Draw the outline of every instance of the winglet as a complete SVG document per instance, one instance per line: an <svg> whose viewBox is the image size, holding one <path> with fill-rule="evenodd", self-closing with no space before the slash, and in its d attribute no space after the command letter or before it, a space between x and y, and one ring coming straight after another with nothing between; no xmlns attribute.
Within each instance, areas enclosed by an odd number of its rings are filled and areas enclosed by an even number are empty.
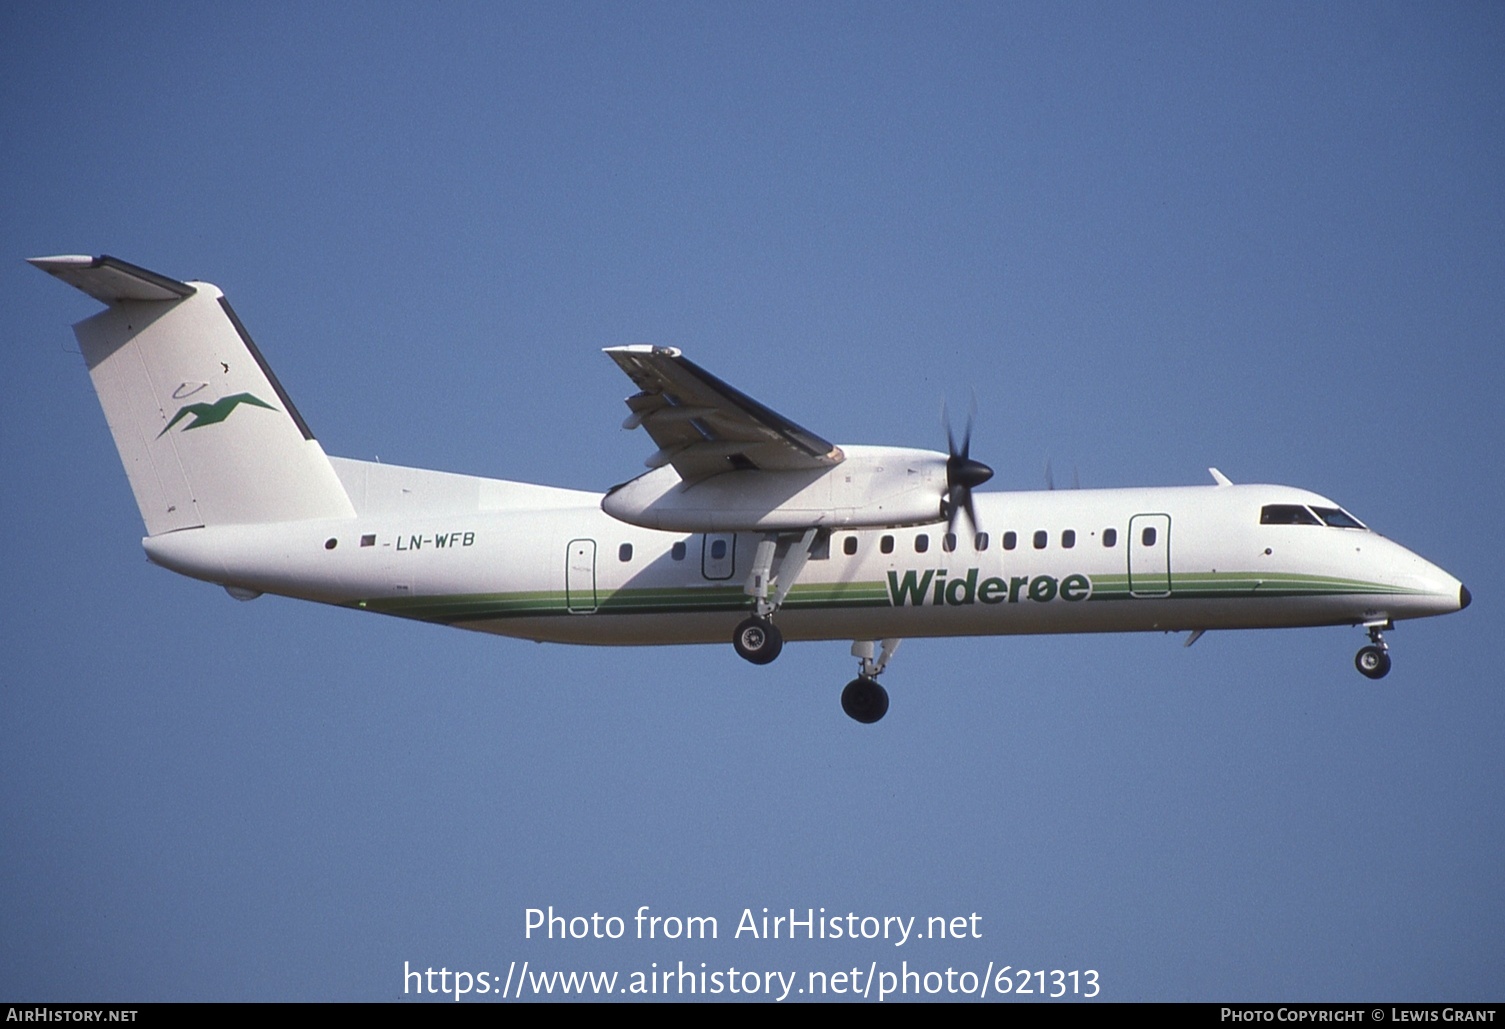
<svg viewBox="0 0 1505 1029"><path fill-rule="evenodd" d="M187 284L106 255L95 257L76 255L30 258L29 263L108 305L130 300L163 301L179 300L194 294L195 288Z"/></svg>
<svg viewBox="0 0 1505 1029"><path fill-rule="evenodd" d="M1233 485L1233 482L1217 468L1213 467L1208 469L1218 486L1228 486Z"/></svg>

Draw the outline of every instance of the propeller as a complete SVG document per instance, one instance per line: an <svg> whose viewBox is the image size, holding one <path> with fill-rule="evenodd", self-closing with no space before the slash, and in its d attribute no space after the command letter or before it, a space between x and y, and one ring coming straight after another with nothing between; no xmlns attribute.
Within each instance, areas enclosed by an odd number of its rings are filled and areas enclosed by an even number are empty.
<svg viewBox="0 0 1505 1029"><path fill-rule="evenodd" d="M1047 490L1055 491L1056 487L1054 480L1051 460L1047 456L1044 472L1044 476ZM1072 484L1071 489L1080 489L1079 469L1074 465L1073 469Z"/></svg>
<svg viewBox="0 0 1505 1029"><path fill-rule="evenodd" d="M976 406L974 395L959 448L946 410L943 404L943 419L948 439L947 482L947 493L941 509L948 522L948 531L954 534L959 516L964 513L975 531L979 527L972 498L972 489L989 481L994 475L993 469L983 463L970 458L970 445Z"/></svg>

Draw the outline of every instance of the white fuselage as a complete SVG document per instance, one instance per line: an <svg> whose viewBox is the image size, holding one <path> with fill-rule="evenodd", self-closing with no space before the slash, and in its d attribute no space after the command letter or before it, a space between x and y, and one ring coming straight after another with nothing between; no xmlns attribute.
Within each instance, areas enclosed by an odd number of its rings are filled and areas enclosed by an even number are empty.
<svg viewBox="0 0 1505 1029"><path fill-rule="evenodd" d="M950 551L945 523L900 528L832 529L800 573L776 619L786 639L879 639L892 637L1248 628L1377 623L1456 611L1468 602L1460 581L1372 530L1315 524L1260 524L1265 504L1337 506L1310 492L1281 486L1216 486L976 494L979 536L966 526ZM535 640L591 644L723 643L754 605L745 587L760 536L756 533L692 534L639 528L604 514L597 494L332 458L357 514L352 518L186 529L145 539L150 559L177 572L242 590L281 594Z"/></svg>

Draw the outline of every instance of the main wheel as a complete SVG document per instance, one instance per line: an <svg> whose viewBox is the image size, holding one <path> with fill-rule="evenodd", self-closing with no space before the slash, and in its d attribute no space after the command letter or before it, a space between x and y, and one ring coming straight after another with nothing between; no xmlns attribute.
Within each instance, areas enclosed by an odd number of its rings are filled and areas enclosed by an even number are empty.
<svg viewBox="0 0 1505 1029"><path fill-rule="evenodd" d="M752 617L739 624L733 636L733 644L739 656L754 664L765 665L777 658L781 652L783 643L782 634L770 621Z"/></svg>
<svg viewBox="0 0 1505 1029"><path fill-rule="evenodd" d="M1391 659L1388 653L1376 646L1365 646L1358 651L1355 660L1356 667L1362 674L1371 679L1377 680L1384 677L1391 670Z"/></svg>
<svg viewBox="0 0 1505 1029"><path fill-rule="evenodd" d="M887 692L875 679L860 677L851 681L844 689L841 696L842 709L848 716L861 723L868 724L874 723L883 718L889 708L889 698Z"/></svg>

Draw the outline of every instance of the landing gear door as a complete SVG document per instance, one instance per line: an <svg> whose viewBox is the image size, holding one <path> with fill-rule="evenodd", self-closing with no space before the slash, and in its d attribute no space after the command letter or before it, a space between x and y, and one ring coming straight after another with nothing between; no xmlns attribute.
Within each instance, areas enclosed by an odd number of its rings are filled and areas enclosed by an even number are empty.
<svg viewBox="0 0 1505 1029"><path fill-rule="evenodd" d="M596 542L589 539L576 539L569 542L567 549L565 584L567 609L570 613L582 614L594 612L597 608L595 563L596 555Z"/></svg>
<svg viewBox="0 0 1505 1029"><path fill-rule="evenodd" d="M1170 549L1169 543L1170 519L1169 514L1139 514L1130 518L1128 570L1130 595L1137 597L1162 597L1171 594Z"/></svg>
<svg viewBox="0 0 1505 1029"><path fill-rule="evenodd" d="M706 580L728 580L734 575L736 534L705 534L702 538L702 574Z"/></svg>

